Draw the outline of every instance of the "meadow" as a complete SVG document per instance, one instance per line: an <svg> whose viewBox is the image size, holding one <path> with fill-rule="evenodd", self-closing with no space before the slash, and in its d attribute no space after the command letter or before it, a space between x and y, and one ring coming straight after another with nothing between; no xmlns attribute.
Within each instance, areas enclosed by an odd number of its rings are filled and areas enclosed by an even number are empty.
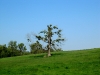
<svg viewBox="0 0 100 75"><path fill-rule="evenodd" d="M52 52L52 56L50 57L44 57L45 53L43 54L34 54L19 56L14 57L2 58L0 60L0 75L100 75L100 48L95 48L93 49L80 50L72 51L68 51L56 52Z"/></svg>

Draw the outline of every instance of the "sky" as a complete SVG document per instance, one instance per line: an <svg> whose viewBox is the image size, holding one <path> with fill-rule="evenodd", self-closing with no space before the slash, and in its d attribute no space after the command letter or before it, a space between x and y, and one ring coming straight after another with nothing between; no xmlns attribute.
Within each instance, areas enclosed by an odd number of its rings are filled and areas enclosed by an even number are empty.
<svg viewBox="0 0 100 75"><path fill-rule="evenodd" d="M17 41L17 43L24 43L27 47L29 51L28 44L29 46L29 44L27 40L27 34L29 34L33 33L37 34L42 30L46 29L48 24L49 25L51 24L54 26L58 26L59 29L62 29L62 38L63 36L66 40L62 46L61 46L63 50L75 50L92 48L96 48L100 47L100 0L0 0L0 43L1 45L6 44L12 40L13 41ZM34 36L33 38L33 42L35 42ZM44 44L43 42L42 44Z"/></svg>

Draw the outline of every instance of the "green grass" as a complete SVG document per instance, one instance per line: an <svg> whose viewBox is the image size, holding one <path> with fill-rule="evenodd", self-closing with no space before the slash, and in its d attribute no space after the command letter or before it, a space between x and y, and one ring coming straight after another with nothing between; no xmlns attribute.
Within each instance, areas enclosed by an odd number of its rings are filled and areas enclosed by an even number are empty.
<svg viewBox="0 0 100 75"><path fill-rule="evenodd" d="M41 54L33 55L35 54L29 55L21 56L6 58L1 58L0 61L0 75L100 75L100 48L96 48L98 49L81 50L75 51L69 51L57 52L53 52L51 57L42 57L46 54Z"/></svg>

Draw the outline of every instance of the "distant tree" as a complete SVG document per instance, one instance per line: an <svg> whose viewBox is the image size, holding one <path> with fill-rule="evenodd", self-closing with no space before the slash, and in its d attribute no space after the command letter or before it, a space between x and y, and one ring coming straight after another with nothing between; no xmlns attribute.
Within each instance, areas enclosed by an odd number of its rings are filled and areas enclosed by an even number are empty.
<svg viewBox="0 0 100 75"><path fill-rule="evenodd" d="M24 43L20 43L19 45L18 43L18 47L20 51L21 56L27 49L26 48L26 46L24 46Z"/></svg>
<svg viewBox="0 0 100 75"><path fill-rule="evenodd" d="M37 35L34 36L39 40L41 40L45 42L46 44L47 42L48 55L48 57L51 56L50 50L52 50L50 49L56 46L59 46L59 42L61 45L61 42L65 40L65 39L62 38L61 31L63 30L58 29L58 27L57 26L47 25L47 30L40 31L40 33L38 34L43 33L44 35L45 36ZM54 40L53 41L53 36L56 35L59 37L57 38ZM29 38L28 41L31 41Z"/></svg>
<svg viewBox="0 0 100 75"><path fill-rule="evenodd" d="M10 46L9 45L7 49L8 51L8 57L11 57L12 55L12 50Z"/></svg>
<svg viewBox="0 0 100 75"><path fill-rule="evenodd" d="M0 58L2 58L4 54L3 45L0 45Z"/></svg>
<svg viewBox="0 0 100 75"><path fill-rule="evenodd" d="M25 53L27 49L25 45L23 51Z"/></svg>
<svg viewBox="0 0 100 75"><path fill-rule="evenodd" d="M36 41L36 43L30 44L31 52L32 53L36 54L37 53L42 53L43 52L42 45L38 42L40 41Z"/></svg>
<svg viewBox="0 0 100 75"><path fill-rule="evenodd" d="M8 48L11 49L11 56L15 56L16 55L16 51L18 46L17 45L17 41L10 41L8 44Z"/></svg>
<svg viewBox="0 0 100 75"><path fill-rule="evenodd" d="M5 43L4 45L0 45L0 58L5 57L9 56L8 55L7 52L7 48Z"/></svg>

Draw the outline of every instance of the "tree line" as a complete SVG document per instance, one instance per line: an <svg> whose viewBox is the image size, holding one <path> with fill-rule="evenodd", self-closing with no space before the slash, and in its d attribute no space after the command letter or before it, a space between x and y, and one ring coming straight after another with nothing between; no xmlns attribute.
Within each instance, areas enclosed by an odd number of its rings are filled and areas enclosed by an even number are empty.
<svg viewBox="0 0 100 75"><path fill-rule="evenodd" d="M17 41L11 41L8 43L8 47L6 44L2 45L0 45L0 58L7 57L18 56L26 54L27 53L26 49L27 51L26 45L25 47L24 43L21 43L17 44Z"/></svg>
<svg viewBox="0 0 100 75"><path fill-rule="evenodd" d="M47 47L43 47L43 45L38 42L40 41L36 41L36 42L29 45L30 49L30 51L27 51L27 49L25 45L23 44L25 43L21 43L17 44L17 41L10 41L7 46L5 43L4 45L0 45L0 58L9 57L18 56L32 54L36 54L43 53L47 53ZM51 52L57 51L61 51L61 48L57 49L53 50L55 49L51 49Z"/></svg>
<svg viewBox="0 0 100 75"><path fill-rule="evenodd" d="M4 45L0 45L0 58L7 57L18 56L28 54L32 54L43 53L47 53L48 58L50 55L51 57L51 53L49 52L58 51L62 51L62 50L59 46L61 45L63 41L64 41L66 40L62 38L62 36L61 31L63 30L58 29L58 27L57 26L47 25L47 30L40 31L38 35L34 35L34 36L37 40L37 41L33 43L30 38L31 37L27 38L28 42L31 42L29 45L30 49L30 51L27 51L27 49L25 45L23 44L25 43L21 43L17 44L17 41L10 41L7 46L5 43ZM44 46L39 42L41 41L47 44L45 45L47 46ZM52 38L56 35L57 35L57 38L56 39ZM39 34L43 33L42 34L42 35Z"/></svg>

